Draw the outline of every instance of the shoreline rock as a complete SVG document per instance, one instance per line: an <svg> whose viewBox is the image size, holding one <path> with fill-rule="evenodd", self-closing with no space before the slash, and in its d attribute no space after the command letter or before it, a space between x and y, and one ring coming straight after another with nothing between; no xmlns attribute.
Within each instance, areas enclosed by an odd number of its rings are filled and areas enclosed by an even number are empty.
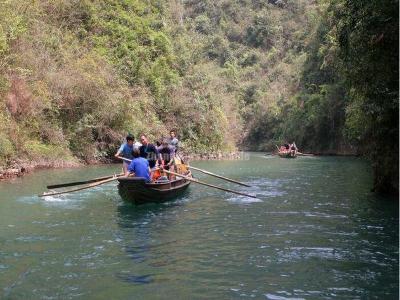
<svg viewBox="0 0 400 300"><path fill-rule="evenodd" d="M70 168L79 167L83 165L83 164L77 161L62 161L64 160L56 161L49 161L44 159L40 160L33 161L23 160L15 161L11 162L9 166L5 167L0 167L0 180L4 180L16 178L32 172L36 170L45 169L51 169Z"/></svg>
<svg viewBox="0 0 400 300"><path fill-rule="evenodd" d="M5 179L13 178L15 177L19 177L23 175L26 171L23 167L21 168L10 168L6 169L0 168L0 180Z"/></svg>
<svg viewBox="0 0 400 300"><path fill-rule="evenodd" d="M195 160L239 160L249 156L244 153L246 152L218 152L216 153L202 153L194 154L180 153L181 157L186 161Z"/></svg>

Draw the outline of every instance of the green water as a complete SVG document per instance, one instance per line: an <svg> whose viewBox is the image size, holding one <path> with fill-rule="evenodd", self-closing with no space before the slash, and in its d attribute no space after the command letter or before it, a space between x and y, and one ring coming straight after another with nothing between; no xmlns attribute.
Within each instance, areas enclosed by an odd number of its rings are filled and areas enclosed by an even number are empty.
<svg viewBox="0 0 400 300"><path fill-rule="evenodd" d="M330 158L306 157L289 160L252 153L249 160L192 162L194 166L207 169L251 184L255 188L246 188L198 174L199 179L257 195L260 200L233 195L193 184L182 198L169 203L136 207L120 200L115 182L78 193L40 199L34 195L43 191L47 184L85 179L120 171L118 166L101 166L76 169L39 171L8 183L0 182L0 299L271 299L398 299L398 201L378 197L368 192L373 182L368 164L357 158Z"/></svg>

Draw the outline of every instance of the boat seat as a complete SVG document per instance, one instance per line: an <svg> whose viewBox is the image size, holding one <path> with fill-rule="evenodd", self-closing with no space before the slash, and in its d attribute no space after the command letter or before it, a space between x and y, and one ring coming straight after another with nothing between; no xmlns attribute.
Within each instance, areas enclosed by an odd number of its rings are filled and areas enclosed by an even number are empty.
<svg viewBox="0 0 400 300"><path fill-rule="evenodd" d="M168 180L167 176L161 176L154 182L157 183L165 183L169 182L169 178Z"/></svg>

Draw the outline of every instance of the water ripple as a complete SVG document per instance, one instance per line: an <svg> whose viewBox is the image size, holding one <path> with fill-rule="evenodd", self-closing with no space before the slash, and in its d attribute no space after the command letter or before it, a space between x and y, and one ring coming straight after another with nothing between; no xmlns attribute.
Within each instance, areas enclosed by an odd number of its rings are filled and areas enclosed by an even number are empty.
<svg viewBox="0 0 400 300"><path fill-rule="evenodd" d="M267 160L256 157L244 162L196 162L201 167L249 183L253 188L245 188L208 177L204 179L211 183L255 195L260 198L255 200L209 189L193 184L182 198L162 204L135 206L120 199L115 185L107 185L84 192L42 198L29 196L58 172L62 174L67 171L43 171L46 176L27 176L21 179L22 184L8 186L1 190L0 215L0 298L13 299L69 299L73 298L96 299L110 296L114 299L146 298L181 299L235 299L244 298L267 299L398 299L398 204L383 200L368 192L371 178L357 160L329 158L286 160L272 158ZM76 170L76 178L89 178L88 169ZM108 166L98 172L94 177L109 173Z"/></svg>
<svg viewBox="0 0 400 300"><path fill-rule="evenodd" d="M268 293L264 295L267 297L265 298L272 300L305 300L305 298L299 298L295 297L297 298L290 297L280 296Z"/></svg>
<svg viewBox="0 0 400 300"><path fill-rule="evenodd" d="M141 275L135 275L131 274L119 273L116 277L123 281L128 283L139 284L148 284L153 282L155 280L152 278L153 274Z"/></svg>

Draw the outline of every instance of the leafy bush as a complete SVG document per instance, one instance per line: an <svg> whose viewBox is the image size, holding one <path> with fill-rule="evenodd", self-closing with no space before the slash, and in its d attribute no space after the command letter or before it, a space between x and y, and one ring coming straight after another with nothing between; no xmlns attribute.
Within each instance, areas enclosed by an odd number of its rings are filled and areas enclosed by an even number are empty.
<svg viewBox="0 0 400 300"><path fill-rule="evenodd" d="M203 34L210 34L212 30L212 27L210 19L205 15L199 15L194 19L195 29L197 31Z"/></svg>
<svg viewBox="0 0 400 300"><path fill-rule="evenodd" d="M34 160L36 159L57 160L67 160L68 158L72 159L69 151L67 148L60 146L44 144L39 141L32 140L30 141L26 141L24 147L28 157Z"/></svg>
<svg viewBox="0 0 400 300"><path fill-rule="evenodd" d="M276 40L279 33L279 27L273 20L272 16L266 11L264 11L259 14L255 16L252 24L247 28L246 33L246 40L249 45L257 47L261 47L268 50L274 46Z"/></svg>
<svg viewBox="0 0 400 300"><path fill-rule="evenodd" d="M14 151L15 151L13 146L11 142L8 138L7 136L2 133L0 133L0 157L1 159L5 159L10 158Z"/></svg>

